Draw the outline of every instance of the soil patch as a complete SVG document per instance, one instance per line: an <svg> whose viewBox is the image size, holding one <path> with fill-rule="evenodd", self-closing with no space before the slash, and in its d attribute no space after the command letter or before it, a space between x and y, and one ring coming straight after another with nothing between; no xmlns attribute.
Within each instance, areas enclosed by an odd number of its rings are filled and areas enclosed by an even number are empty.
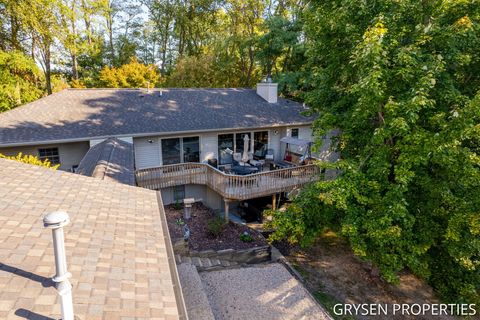
<svg viewBox="0 0 480 320"><path fill-rule="evenodd" d="M231 222L226 223L220 235L216 238L208 233L208 224L215 216L215 212L201 203L195 203L191 210L191 219L185 222L190 230L189 246L191 250L201 251L205 250L246 249L257 247L266 246L267 242L261 233L247 227L247 226ZM176 239L183 238L183 233L184 225L180 222L183 222L183 208L178 208L174 205L167 205L165 209L170 235L172 239ZM252 238L252 242L244 242L239 237L246 231Z"/></svg>
<svg viewBox="0 0 480 320"><path fill-rule="evenodd" d="M337 319L432 319L432 315L418 316L399 315L395 316L390 315L370 317L360 316L353 317L335 316L331 310L336 303L348 304L423 304L440 303L430 286L410 273L406 272L400 274L399 285L389 284L380 277L378 270L371 265L355 256L347 243L333 232L326 232L313 247L303 250L296 246L291 246L283 242L274 244L302 276L305 280L307 289L330 311L331 315ZM454 317L436 316L435 319L455 319Z"/></svg>

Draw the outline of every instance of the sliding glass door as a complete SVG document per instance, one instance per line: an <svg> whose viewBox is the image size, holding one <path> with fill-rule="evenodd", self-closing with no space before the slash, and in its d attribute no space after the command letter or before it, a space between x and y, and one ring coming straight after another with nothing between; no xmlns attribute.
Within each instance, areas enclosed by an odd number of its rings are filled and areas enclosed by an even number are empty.
<svg viewBox="0 0 480 320"><path fill-rule="evenodd" d="M251 137L249 132L244 132L246 133L236 133L235 135L236 147L235 152L238 153L243 153L244 149L244 137L246 136L249 138L248 147L247 151L250 152L251 141L250 139Z"/></svg>
<svg viewBox="0 0 480 320"><path fill-rule="evenodd" d="M199 137L186 137L184 138L183 139L183 161L186 162L200 162L200 152Z"/></svg>
<svg viewBox="0 0 480 320"><path fill-rule="evenodd" d="M162 159L163 165L175 164L181 162L180 151L181 151L180 146L180 139L178 138L172 138L170 139L162 139L161 141L162 153Z"/></svg>
<svg viewBox="0 0 480 320"><path fill-rule="evenodd" d="M222 134L218 135L218 148L219 160L219 164L230 164L233 162L234 140L234 135L232 134Z"/></svg>
<svg viewBox="0 0 480 320"><path fill-rule="evenodd" d="M164 139L161 140L162 154L162 159L163 165L175 164L183 162L200 162L200 151L199 136L195 137L174 138Z"/></svg>
<svg viewBox="0 0 480 320"><path fill-rule="evenodd" d="M254 157L258 159L264 159L267 152L268 146L268 131L263 131L259 132L254 132Z"/></svg>

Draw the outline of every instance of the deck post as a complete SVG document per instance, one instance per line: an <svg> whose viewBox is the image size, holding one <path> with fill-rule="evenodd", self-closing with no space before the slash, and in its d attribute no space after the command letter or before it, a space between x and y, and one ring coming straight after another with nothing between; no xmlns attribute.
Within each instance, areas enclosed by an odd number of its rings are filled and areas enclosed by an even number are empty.
<svg viewBox="0 0 480 320"><path fill-rule="evenodd" d="M273 194L272 197L272 210L276 210L276 201L277 203L276 199L277 201L276 196L276 194Z"/></svg>
<svg viewBox="0 0 480 320"><path fill-rule="evenodd" d="M225 198L224 201L225 207L225 211L224 215L225 221L226 222L228 223L229 219L229 200Z"/></svg>

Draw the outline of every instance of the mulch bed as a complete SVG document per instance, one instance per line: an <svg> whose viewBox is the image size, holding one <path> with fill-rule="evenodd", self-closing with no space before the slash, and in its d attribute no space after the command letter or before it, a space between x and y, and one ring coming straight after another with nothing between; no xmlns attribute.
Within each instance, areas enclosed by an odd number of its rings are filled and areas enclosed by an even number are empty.
<svg viewBox="0 0 480 320"><path fill-rule="evenodd" d="M206 250L243 249L258 247L267 245L267 241L262 234L243 225L231 222L226 224L220 236L216 238L209 234L207 228L209 221L215 217L215 212L201 203L195 203L191 210L191 219L186 222L190 230L189 248L193 250L200 251ZM174 205L166 205L165 209L170 235L172 239L176 239L183 238L183 225L178 225L177 220L183 218L183 205L181 209L176 209ZM253 241L249 242L244 242L240 240L240 235L246 231L252 236Z"/></svg>

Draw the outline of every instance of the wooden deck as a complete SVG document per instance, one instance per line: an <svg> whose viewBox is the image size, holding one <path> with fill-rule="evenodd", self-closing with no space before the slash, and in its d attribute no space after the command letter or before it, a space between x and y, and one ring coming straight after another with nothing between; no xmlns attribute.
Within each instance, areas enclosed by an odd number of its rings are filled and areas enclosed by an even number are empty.
<svg viewBox="0 0 480 320"><path fill-rule="evenodd" d="M169 165L153 168L142 169L136 171L136 181L138 186L154 190L180 185L193 184L207 185L226 199L231 200L242 200L266 196L282 192L290 191L302 185L320 179L320 168L313 164L258 173L243 176L230 174L227 174L207 164L199 163L183 163L179 164Z"/></svg>

